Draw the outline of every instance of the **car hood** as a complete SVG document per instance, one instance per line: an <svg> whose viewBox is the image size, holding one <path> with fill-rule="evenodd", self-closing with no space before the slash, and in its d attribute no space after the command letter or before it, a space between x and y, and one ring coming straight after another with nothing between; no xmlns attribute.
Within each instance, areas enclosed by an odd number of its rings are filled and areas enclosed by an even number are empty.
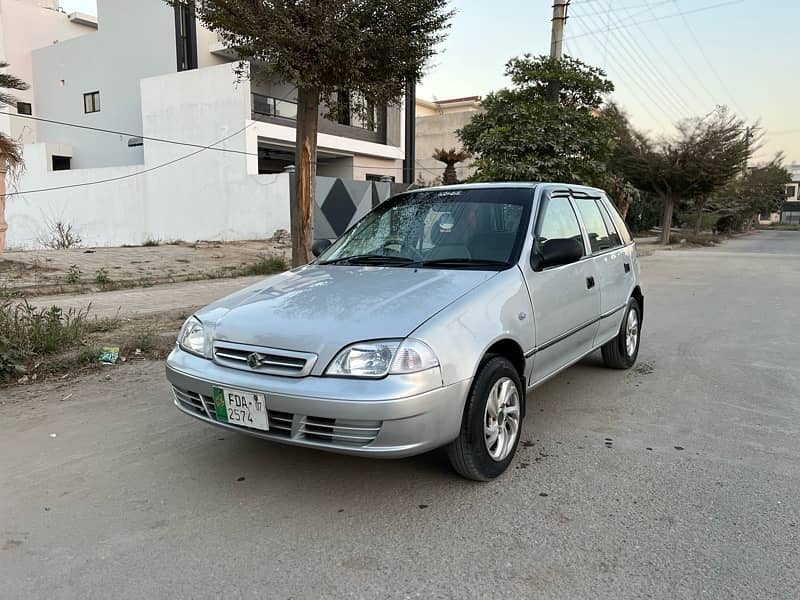
<svg viewBox="0 0 800 600"><path fill-rule="evenodd" d="M343 347L358 341L406 337L428 319L456 300L496 274L488 271L309 265L265 280L208 306L196 314L204 323L215 324L215 339L225 341L289 350L316 353L319 357L313 373L319 373Z"/></svg>

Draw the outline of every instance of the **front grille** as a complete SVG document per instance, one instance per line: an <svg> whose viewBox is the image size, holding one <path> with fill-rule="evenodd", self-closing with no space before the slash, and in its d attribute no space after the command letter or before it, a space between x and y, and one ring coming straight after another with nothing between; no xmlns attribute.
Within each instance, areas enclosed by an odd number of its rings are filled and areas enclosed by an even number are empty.
<svg viewBox="0 0 800 600"><path fill-rule="evenodd" d="M309 374L317 359L315 354L219 341L216 341L213 348L215 362L221 365L242 370L259 373L295 377L303 377Z"/></svg>
<svg viewBox="0 0 800 600"><path fill-rule="evenodd" d="M267 406L268 412L269 432L258 432L279 438L312 441L316 443L357 447L366 446L377 438L382 426L382 421L370 421L346 419L337 419L297 414L272 410ZM174 396L181 405L192 413L217 421L213 398L173 386ZM245 431L250 431L248 428L232 425Z"/></svg>

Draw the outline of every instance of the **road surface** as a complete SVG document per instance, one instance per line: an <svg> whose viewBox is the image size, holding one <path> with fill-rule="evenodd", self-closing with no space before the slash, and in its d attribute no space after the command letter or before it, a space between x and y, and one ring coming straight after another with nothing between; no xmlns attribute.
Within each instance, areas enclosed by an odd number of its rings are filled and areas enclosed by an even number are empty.
<svg viewBox="0 0 800 600"><path fill-rule="evenodd" d="M205 426L173 410L160 363L144 363L109 369L80 380L3 390L0 411L0 599L282 598L609 598L740 598L787 599L800 597L800 232L764 232L717 248L659 253L642 261L646 289L644 338L638 367L628 372L605 370L594 355L533 393L515 468L493 483L476 485L452 474L442 451L402 461L381 462L274 445Z"/></svg>

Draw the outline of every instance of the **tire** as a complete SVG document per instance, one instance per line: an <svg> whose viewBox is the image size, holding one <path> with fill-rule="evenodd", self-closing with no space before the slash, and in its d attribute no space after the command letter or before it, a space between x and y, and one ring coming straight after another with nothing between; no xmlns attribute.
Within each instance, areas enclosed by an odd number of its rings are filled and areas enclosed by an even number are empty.
<svg viewBox="0 0 800 600"><path fill-rule="evenodd" d="M504 357L495 356L487 359L480 368L469 393L465 407L459 436L448 448L448 455L454 470L467 479L478 481L486 481L496 478L506 470L515 456L522 429L522 407L523 391L520 377L512 363ZM490 441L495 432L497 437Z"/></svg>
<svg viewBox="0 0 800 600"><path fill-rule="evenodd" d="M638 301L632 296L629 300L618 335L602 347L602 355L605 365L610 368L619 369L629 369L636 363L641 339L641 311ZM635 338L629 346L629 334L631 325L635 325Z"/></svg>

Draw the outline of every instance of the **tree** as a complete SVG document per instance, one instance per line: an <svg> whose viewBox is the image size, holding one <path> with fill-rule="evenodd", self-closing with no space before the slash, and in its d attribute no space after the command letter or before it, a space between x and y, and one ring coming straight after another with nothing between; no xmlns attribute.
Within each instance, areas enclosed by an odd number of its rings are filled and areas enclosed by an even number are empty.
<svg viewBox="0 0 800 600"><path fill-rule="evenodd" d="M742 177L734 179L730 182L716 194L712 201L718 209L730 211L735 215L734 221L749 226L761 213L770 213L779 211L785 199L785 183L790 180L790 175L783 165L784 158L782 154L778 154L766 165L749 169Z"/></svg>
<svg viewBox="0 0 800 600"><path fill-rule="evenodd" d="M613 128L613 145L606 164L606 171L601 181L596 184L607 191L616 204L623 219L627 217L628 211L633 203L641 200L640 192L624 175L624 164L627 150L631 145L635 133L625 113L619 106L612 102L608 102L602 109L602 113L610 122Z"/></svg>
<svg viewBox="0 0 800 600"><path fill-rule="evenodd" d="M477 171L473 179L480 181L555 181L590 184L602 181L605 171L605 164L614 146L614 123L600 110L604 95L613 91L614 87L601 69L589 66L574 58L564 57L560 60L542 56L527 55L510 60L506 66L506 74L511 80L513 86L490 94L482 101L483 112L478 113L458 133L466 150L475 155ZM558 101L553 103L551 95L555 85L558 90Z"/></svg>
<svg viewBox="0 0 800 600"><path fill-rule="evenodd" d="M441 149L435 149L432 158L447 165L443 175L443 185L450 185L459 183L455 167L456 164L462 162L471 156L468 152L454 148L447 150L443 148Z"/></svg>
<svg viewBox="0 0 800 600"><path fill-rule="evenodd" d="M241 61L263 66L271 75L296 86L298 102L296 144L297 177L295 203L292 209L292 265L304 264L310 260L313 229L318 124L321 104L327 106L329 116L333 117L348 109L355 112L366 112L368 107L398 104L410 82L419 82L426 63L434 54L453 13L447 9L447 0L165 0L169 5L186 4L193 8L206 27L219 34L225 44ZM339 102L340 92L347 100Z"/></svg>
<svg viewBox="0 0 800 600"><path fill-rule="evenodd" d="M630 181L639 189L659 196L664 202L661 243L669 244L672 219L675 204L682 200L703 204L710 195L730 181L740 170L750 156L753 148L750 138L750 131L741 120L730 114L725 107L721 107L704 117L684 121L677 126L678 134L674 140L661 140L654 142L641 133L635 133L626 143L626 149L618 164Z"/></svg>
<svg viewBox="0 0 800 600"><path fill-rule="evenodd" d="M5 244L7 225L5 218L6 182L6 173L10 174L13 179L20 171L24 165L21 146L17 141L0 132L0 254L2 254ZM16 105L16 97L6 90L22 91L28 89L28 84L16 77L8 73L0 73L0 105L12 106ZM0 70L9 67L8 63L0 61Z"/></svg>

